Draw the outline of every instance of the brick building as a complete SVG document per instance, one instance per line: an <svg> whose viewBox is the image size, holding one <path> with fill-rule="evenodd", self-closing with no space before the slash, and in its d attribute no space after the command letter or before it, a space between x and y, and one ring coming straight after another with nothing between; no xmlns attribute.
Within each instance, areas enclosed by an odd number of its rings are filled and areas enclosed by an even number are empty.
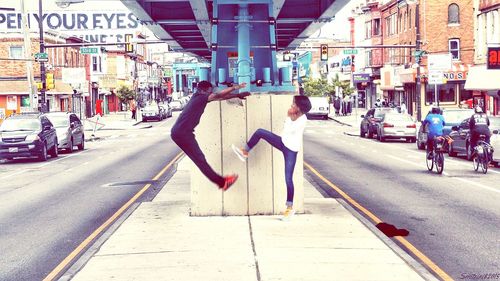
<svg viewBox="0 0 500 281"><path fill-rule="evenodd" d="M15 112L31 111L37 108L37 97L31 100L25 56L24 49L25 47L23 35L19 33L5 33L0 36L0 81L0 120ZM46 64L46 73L54 78L54 86L46 92L47 100L51 111L67 111L74 110L74 104L80 105L82 101L75 101L73 87L68 84L62 82L62 68L85 68L88 64L88 59L86 56L79 54L79 48L73 47L65 47L63 48L49 48L45 50L48 55L48 61ZM77 38L70 38L47 32L44 36L45 44L52 44L75 43L82 41ZM39 39L32 33L31 40L31 54L39 53ZM40 80L40 67L39 63L32 61L33 77L35 82Z"/></svg>
<svg viewBox="0 0 500 281"><path fill-rule="evenodd" d="M419 28L421 36L421 49L426 52L420 63L420 70L422 79L420 99L421 111L424 116L434 101L435 91L437 91L438 102L441 107L460 107L462 102L472 98L472 92L464 88L469 68L473 63L474 50L473 21L473 2L468 0L434 0L417 3L411 3L401 0L392 0L380 7L382 17L383 45L408 44L412 45L416 44L417 19L419 19ZM396 105L405 101L411 113L415 115L417 106L416 79L415 48L389 48L384 50L384 66L381 72L381 88L384 92L384 97ZM452 57L450 67L443 72L443 78L446 82L435 87L428 83L427 55L448 54ZM418 7L419 12L418 17L416 13Z"/></svg>

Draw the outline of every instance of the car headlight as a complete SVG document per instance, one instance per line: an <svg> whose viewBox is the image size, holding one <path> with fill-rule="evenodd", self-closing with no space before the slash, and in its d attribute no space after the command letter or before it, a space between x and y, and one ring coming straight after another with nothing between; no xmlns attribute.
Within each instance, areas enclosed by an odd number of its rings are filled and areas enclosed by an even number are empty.
<svg viewBox="0 0 500 281"><path fill-rule="evenodd" d="M40 140L40 136L39 138L38 134L31 134L27 136L25 140L26 141L32 142L34 141L38 141Z"/></svg>

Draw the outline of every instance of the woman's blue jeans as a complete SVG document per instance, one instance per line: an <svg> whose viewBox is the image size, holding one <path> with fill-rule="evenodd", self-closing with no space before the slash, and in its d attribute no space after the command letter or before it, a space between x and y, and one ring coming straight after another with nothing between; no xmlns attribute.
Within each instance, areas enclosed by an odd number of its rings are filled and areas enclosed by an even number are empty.
<svg viewBox="0 0 500 281"><path fill-rule="evenodd" d="M271 132L264 129L258 129L252 136L248 142L245 148L248 152L258 143L260 139L264 139L266 141L274 147L282 152L284 156L285 164L285 178L287 189L287 199L286 206L293 206L294 189L293 178L293 174L297 156L297 152L291 150L286 147L283 143L281 137Z"/></svg>

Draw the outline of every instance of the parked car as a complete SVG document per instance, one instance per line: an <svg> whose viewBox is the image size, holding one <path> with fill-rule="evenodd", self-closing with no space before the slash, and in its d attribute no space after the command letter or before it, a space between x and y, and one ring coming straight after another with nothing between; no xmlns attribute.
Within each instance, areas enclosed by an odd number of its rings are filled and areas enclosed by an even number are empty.
<svg viewBox="0 0 500 281"><path fill-rule="evenodd" d="M56 130L51 122L44 114L38 113L24 114L12 115L4 120L0 127L0 159L12 159L18 157L36 157L42 161L46 161L49 153L54 158L58 156L58 142Z"/></svg>
<svg viewBox="0 0 500 281"><path fill-rule="evenodd" d="M409 142L416 142L415 134L416 136L416 124L412 117L407 114L403 114L395 112L384 112L379 123L377 123L377 139L382 142L388 139L400 139L404 138Z"/></svg>
<svg viewBox="0 0 500 281"><path fill-rule="evenodd" d="M169 117L172 117L172 109L168 103L163 103L159 104L161 111L162 109L163 118L165 119Z"/></svg>
<svg viewBox="0 0 500 281"><path fill-rule="evenodd" d="M154 120L159 121L163 120L161 110L158 104L154 103L146 106L141 110L142 114L142 120L145 121Z"/></svg>
<svg viewBox="0 0 500 281"><path fill-rule="evenodd" d="M170 105L173 111L181 111L183 109L183 105L181 101L179 100L172 100L170 103Z"/></svg>
<svg viewBox="0 0 500 281"><path fill-rule="evenodd" d="M311 110L305 115L310 118L315 117L319 117L323 119L328 119L329 111L330 113L329 106L328 97L309 97L309 99L311 103Z"/></svg>
<svg viewBox="0 0 500 281"><path fill-rule="evenodd" d="M394 108L386 107L374 107L367 111L366 115L361 115L362 120L360 126L360 136L363 137L373 138L373 137L377 132L378 124L381 120L385 112L396 112Z"/></svg>
<svg viewBox="0 0 500 281"><path fill-rule="evenodd" d="M495 151L493 154L493 163L498 167L500 164L500 117L490 117L490 130L492 133L490 140L490 143L493 147Z"/></svg>
<svg viewBox="0 0 500 281"><path fill-rule="evenodd" d="M68 112L51 112L46 114L46 115L52 123L57 131L57 135L59 143L58 148L60 149L64 149L69 152L73 152L74 146L78 146L78 150L83 150L85 145L84 127L81 121L76 114Z"/></svg>
<svg viewBox="0 0 500 281"><path fill-rule="evenodd" d="M445 121L445 125L443 129L443 135L450 135L452 126L459 126L464 119L469 118L474 114L474 110L472 109L449 108L445 108L443 111L443 117ZM416 144L418 149L425 149L427 138L428 129L424 126L420 126L417 135L417 140Z"/></svg>

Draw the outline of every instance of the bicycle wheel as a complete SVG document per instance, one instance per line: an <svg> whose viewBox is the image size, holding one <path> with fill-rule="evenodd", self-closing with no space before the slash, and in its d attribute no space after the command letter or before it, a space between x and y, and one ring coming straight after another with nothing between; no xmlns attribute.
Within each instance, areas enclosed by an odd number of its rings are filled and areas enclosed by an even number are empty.
<svg viewBox="0 0 500 281"><path fill-rule="evenodd" d="M475 171L478 171L480 164L481 160L478 154L476 153L475 152L472 158L472 160L473 166Z"/></svg>
<svg viewBox="0 0 500 281"><path fill-rule="evenodd" d="M481 164L483 174L486 174L488 170L489 162L488 157L489 159L488 155L483 155L482 160L483 160Z"/></svg>
<svg viewBox="0 0 500 281"><path fill-rule="evenodd" d="M443 172L444 166L444 157L443 152L437 152L435 158L436 158L435 160L436 170L438 174L441 174Z"/></svg>
<svg viewBox="0 0 500 281"><path fill-rule="evenodd" d="M432 170L434 166L434 157L430 157L432 158L430 159L429 160L426 154L426 161L427 167L429 171L433 171Z"/></svg>

